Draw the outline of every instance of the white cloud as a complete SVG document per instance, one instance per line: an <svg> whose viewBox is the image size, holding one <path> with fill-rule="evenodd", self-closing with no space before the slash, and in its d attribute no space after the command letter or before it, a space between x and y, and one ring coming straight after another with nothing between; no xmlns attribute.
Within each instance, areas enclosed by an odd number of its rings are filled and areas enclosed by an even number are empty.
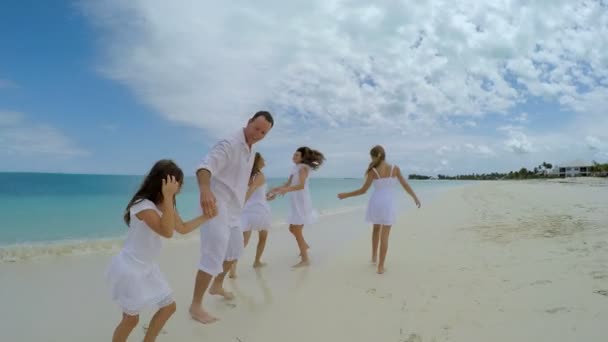
<svg viewBox="0 0 608 342"><path fill-rule="evenodd" d="M477 123L475 121L471 120L468 120L464 122L464 126L471 127L477 127Z"/></svg>
<svg viewBox="0 0 608 342"><path fill-rule="evenodd" d="M19 112L9 111L0 111L0 151L7 154L34 157L42 155L47 155L61 157L68 157L88 155L88 151L78 147L67 137L59 130L47 124L35 123L28 120L25 115Z"/></svg>
<svg viewBox="0 0 608 342"><path fill-rule="evenodd" d="M519 116L514 117L513 120L514 121L520 123L524 123L528 122L528 114L526 112L522 112Z"/></svg>
<svg viewBox="0 0 608 342"><path fill-rule="evenodd" d="M602 149L604 145L597 137L593 136L586 136L585 138L585 142L586 142L589 149L593 150L597 150Z"/></svg>
<svg viewBox="0 0 608 342"><path fill-rule="evenodd" d="M0 111L0 127L7 126L12 126L17 124L23 120L24 119L24 115L23 114L19 112L9 111Z"/></svg>
<svg viewBox="0 0 608 342"><path fill-rule="evenodd" d="M523 128L520 126L505 125L497 128L498 131L502 131L506 133L508 137L504 142L506 149L517 154L524 154L532 152L533 150L532 144L529 139L527 135L523 132Z"/></svg>
<svg viewBox="0 0 608 342"><path fill-rule="evenodd" d="M436 154L439 155L443 155L447 152L452 151L452 147L450 146L443 145L436 149Z"/></svg>
<svg viewBox="0 0 608 342"><path fill-rule="evenodd" d="M475 129L488 114L502 113L517 124L528 123L527 114L515 109L533 97L540 97L579 117L608 106L608 10L599 2L561 0L538 3L515 1L401 2L325 1L317 0L296 3L265 0L256 2L136 1L84 1L82 8L100 33L104 54L100 68L105 75L126 85L136 94L137 98L169 120L204 128L207 134L214 137L241 125L249 115L261 108L270 108L276 116L276 127L269 137L269 148L280 142L311 142L337 155L362 155L361 164L366 160L368 148L383 140L395 155L414 158L418 167L434 169L433 154L462 156L480 164L505 148L520 155L542 150L547 146L563 146L551 141L534 149L544 132L534 132L532 128L503 131L508 140L498 135L468 139L462 131L449 131L452 119L464 123L462 129Z"/></svg>
<svg viewBox="0 0 608 342"><path fill-rule="evenodd" d="M374 121L406 127L414 121L410 114L424 117L417 120L433 124L438 115L482 115L487 112L503 112L515 105L528 91L535 95L577 95L573 81L583 80L599 86L590 75L607 74L605 40L601 39L607 16L597 3L560 1L540 4L519 4L517 10L507 2L461 1L457 3L439 1L404 5L386 1L371 6L363 2L313 1L298 5L274 1L248 3L220 3L216 6L200 2L169 3L158 0L131 2L109 0L100 2L86 2L84 7L94 22L102 28L108 60L104 67L107 74L133 88L142 100L173 120L196 124L206 128L223 127L225 122L243 118L261 106L271 106L282 112L289 109L299 112L302 116L337 126L355 123L367 124ZM512 72L527 91L510 85L505 72ZM589 71L575 62L586 61ZM412 20L421 16L426 17L424 21ZM598 91L606 95L605 86ZM301 120L290 118L295 125Z"/></svg>
<svg viewBox="0 0 608 342"><path fill-rule="evenodd" d="M524 133L520 132L512 132L509 139L505 143L506 147L512 151L516 153L521 154L528 153L532 151L532 146L528 138Z"/></svg>
<svg viewBox="0 0 608 342"><path fill-rule="evenodd" d="M13 81L8 79L4 79L0 78L0 89L4 89L19 88L19 85Z"/></svg>

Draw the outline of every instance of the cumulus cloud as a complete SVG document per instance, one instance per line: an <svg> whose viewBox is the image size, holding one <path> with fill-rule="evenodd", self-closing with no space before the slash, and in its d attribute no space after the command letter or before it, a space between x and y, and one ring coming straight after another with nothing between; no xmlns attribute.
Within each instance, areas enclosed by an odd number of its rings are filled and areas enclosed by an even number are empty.
<svg viewBox="0 0 608 342"><path fill-rule="evenodd" d="M23 113L11 111L0 111L0 151L7 154L33 157L42 155L62 157L87 156L89 152L81 148L77 147L75 143L56 128L47 124L31 122Z"/></svg>
<svg viewBox="0 0 608 342"><path fill-rule="evenodd" d="M585 141L589 149L594 150L599 150L603 148L605 146L604 145L597 137L593 136L586 136L585 139Z"/></svg>
<svg viewBox="0 0 608 342"><path fill-rule="evenodd" d="M285 122L294 124L310 119L335 126L374 123L407 127L411 124L433 123L441 115L482 115L488 112L505 112L527 95L564 97L564 104L576 107L588 102L589 94L577 90L578 83L594 86L598 94L606 96L606 87L599 82L608 72L608 46L604 35L608 16L601 3L556 1L541 4L463 1L457 3L440 1L406 4L384 1L371 5L365 2L313 1L298 5L274 0L252 3L166 2L161 0L133 1L106 0L85 2L83 8L102 33L106 56L103 69L108 76L125 83L145 102L170 119L198 125L205 128L222 127L224 122L240 119L259 107L273 107L288 117Z"/></svg>
<svg viewBox="0 0 608 342"><path fill-rule="evenodd" d="M515 153L521 154L528 153L532 151L532 147L527 137L524 133L520 132L511 132L510 137L505 143L506 147Z"/></svg>
<svg viewBox="0 0 608 342"><path fill-rule="evenodd" d="M275 113L277 125L272 137L276 141L290 141L296 133L304 142L311 138L331 151L338 146L346 153L361 151L365 155L369 146L385 139L394 145L396 154L415 154L422 148L439 155L450 152L441 145L451 146L456 139L464 150L451 153L472 153L478 157L491 156L501 143L499 136L477 140L472 149L466 148L464 133L446 131L449 119L459 119L465 129L475 129L479 121L490 114L508 115L517 123L527 122L527 114L513 109L533 98L555 103L575 116L605 108L608 101L608 10L602 2L560 0L540 3L517 1L485 1L379 2L314 0L300 3L265 0L254 2L141 1L103 0L84 1L81 7L99 34L99 42L104 52L99 68L104 75L126 85L145 104L169 120L202 128L211 136L220 135L243 123L247 117L260 108L269 108ZM507 131L506 148L517 154L533 152L532 139L521 130ZM334 141L334 137L360 140L360 150ZM433 143L399 144L391 141L404 138L419 141L435 138ZM319 135L320 130L330 128L332 136ZM420 164L432 165L431 160L419 160Z"/></svg>

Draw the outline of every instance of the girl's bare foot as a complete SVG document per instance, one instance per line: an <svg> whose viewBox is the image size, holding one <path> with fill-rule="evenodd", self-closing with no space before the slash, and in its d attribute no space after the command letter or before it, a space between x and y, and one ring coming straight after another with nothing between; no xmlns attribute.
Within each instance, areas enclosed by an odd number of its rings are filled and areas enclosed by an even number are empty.
<svg viewBox="0 0 608 342"><path fill-rule="evenodd" d="M386 271L385 270L384 266L378 266L377 272L378 274L382 274Z"/></svg>
<svg viewBox="0 0 608 342"><path fill-rule="evenodd" d="M235 269L234 271L234 267L229 273L229 278L233 279L237 278L237 275Z"/></svg>
<svg viewBox="0 0 608 342"><path fill-rule="evenodd" d="M306 246L306 250L309 250L310 248L310 247L307 242ZM302 257L302 253L301 253L297 255L300 257Z"/></svg>
<svg viewBox="0 0 608 342"><path fill-rule="evenodd" d="M373 256L371 260L372 265L373 264L376 264L377 262L377 257Z"/></svg>
<svg viewBox="0 0 608 342"><path fill-rule="evenodd" d="M309 260L303 260L301 261L297 264L292 266L292 268L296 268L305 267L309 266L310 264Z"/></svg>
<svg viewBox="0 0 608 342"><path fill-rule="evenodd" d="M231 292L225 291L223 288L219 287L213 287L213 286L209 289L209 293L213 295L219 295L223 297L227 300L231 300L234 299L234 294Z"/></svg>
<svg viewBox="0 0 608 342"><path fill-rule="evenodd" d="M200 307L191 306L189 310L192 319L204 324L209 324L215 322L219 320L219 318L213 316L208 313Z"/></svg>
<svg viewBox="0 0 608 342"><path fill-rule="evenodd" d="M255 263L254 261L253 268L260 268L266 266L266 263L260 261L256 261Z"/></svg>

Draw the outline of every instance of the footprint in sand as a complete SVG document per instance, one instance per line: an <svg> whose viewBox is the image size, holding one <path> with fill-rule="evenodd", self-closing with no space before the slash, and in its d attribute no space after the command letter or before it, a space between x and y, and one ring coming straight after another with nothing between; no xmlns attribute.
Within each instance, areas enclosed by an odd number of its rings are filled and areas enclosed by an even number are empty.
<svg viewBox="0 0 608 342"><path fill-rule="evenodd" d="M148 327L149 326L146 325L142 326L144 333L147 333ZM165 335L167 334L166 330L162 329L161 330L159 334Z"/></svg>
<svg viewBox="0 0 608 342"><path fill-rule="evenodd" d="M554 314L560 312L570 312L570 309L565 307L558 307L550 309L544 311L551 314Z"/></svg>
<svg viewBox="0 0 608 342"><path fill-rule="evenodd" d="M366 295L367 294L373 295L381 299L391 299L392 297L392 293L378 294L377 295L377 290L374 288L370 288L365 291Z"/></svg>
<svg viewBox="0 0 608 342"><path fill-rule="evenodd" d="M603 271L594 271L589 274L595 279L603 279L608 278L608 273L607 273Z"/></svg>
<svg viewBox="0 0 608 342"><path fill-rule="evenodd" d="M605 296L607 296L608 298L608 291L606 290L596 290L598 291L594 291L594 293L599 294Z"/></svg>
<svg viewBox="0 0 608 342"><path fill-rule="evenodd" d="M419 335L415 333L411 333L407 338L399 340L401 341L399 342L423 342L422 337Z"/></svg>
<svg viewBox="0 0 608 342"><path fill-rule="evenodd" d="M532 283L529 284L531 285L538 285L549 284L553 282L549 280L539 280L537 281L536 281Z"/></svg>
<svg viewBox="0 0 608 342"><path fill-rule="evenodd" d="M225 303L226 305L227 306L232 309L236 308L237 306L236 304L232 303Z"/></svg>

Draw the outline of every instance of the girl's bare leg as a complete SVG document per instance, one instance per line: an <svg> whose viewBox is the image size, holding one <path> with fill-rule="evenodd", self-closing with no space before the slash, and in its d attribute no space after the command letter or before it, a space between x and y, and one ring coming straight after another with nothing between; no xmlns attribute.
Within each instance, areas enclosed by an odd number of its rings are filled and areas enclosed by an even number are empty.
<svg viewBox="0 0 608 342"><path fill-rule="evenodd" d="M125 313L123 313L122 320L115 329L114 334L113 332L112 342L126 342L129 336L132 331L137 325L139 321L139 315L128 315Z"/></svg>
<svg viewBox="0 0 608 342"><path fill-rule="evenodd" d="M213 295L218 295L223 297L227 300L231 300L234 299L234 294L231 292L225 290L223 286L224 281L225 277L233 266L236 261L232 260L233 261L223 261L223 272L217 275L213 280L209 289L209 293Z"/></svg>
<svg viewBox="0 0 608 342"><path fill-rule="evenodd" d="M253 266L255 268L257 268L265 266L265 263L261 262L261 257L265 248L266 240L267 242L268 231L266 230L260 230L258 233L258 242L256 252L255 260Z"/></svg>
<svg viewBox="0 0 608 342"><path fill-rule="evenodd" d="M310 264L308 256L308 245L305 240L303 236L303 225L290 225L290 231L294 236L300 250L301 261L297 264L292 267L302 267L307 266Z"/></svg>
<svg viewBox="0 0 608 342"><path fill-rule="evenodd" d="M371 259L372 263L376 264L377 262L378 248L380 237L380 235L381 225L377 224L373 224L372 241L372 257Z"/></svg>
<svg viewBox="0 0 608 342"><path fill-rule="evenodd" d="M236 271L237 265L238 260L234 262L234 263L230 270L229 274L229 278L233 279L237 277ZM244 242L244 247L247 247L249 240L251 236L251 230L247 231L245 231L243 232Z"/></svg>
<svg viewBox="0 0 608 342"><path fill-rule="evenodd" d="M380 257L377 272L379 274L383 274L385 270L384 266L388 248L389 237L391 225L384 225L381 230L380 247Z"/></svg>
<svg viewBox="0 0 608 342"><path fill-rule="evenodd" d="M175 302L172 303L161 308L155 313L150 322L145 336L143 342L152 342L156 340L156 338L170 317L174 314L176 310L176 306Z"/></svg>

